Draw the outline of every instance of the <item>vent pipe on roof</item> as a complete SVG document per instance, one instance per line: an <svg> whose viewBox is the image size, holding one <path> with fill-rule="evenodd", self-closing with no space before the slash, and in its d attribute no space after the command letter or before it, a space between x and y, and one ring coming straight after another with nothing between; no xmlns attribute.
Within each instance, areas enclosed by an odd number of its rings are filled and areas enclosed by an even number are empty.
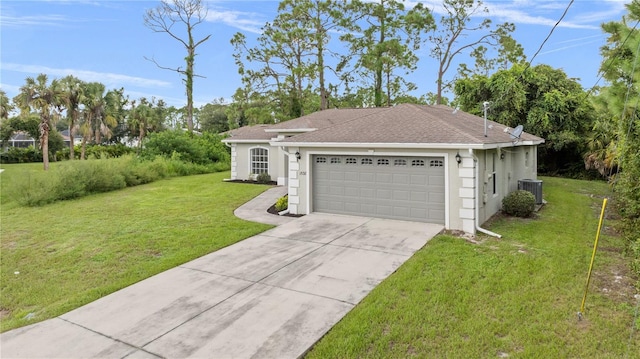
<svg viewBox="0 0 640 359"><path fill-rule="evenodd" d="M487 110L489 106L490 102L485 101L484 103L483 101L484 113L484 137L487 137Z"/></svg>

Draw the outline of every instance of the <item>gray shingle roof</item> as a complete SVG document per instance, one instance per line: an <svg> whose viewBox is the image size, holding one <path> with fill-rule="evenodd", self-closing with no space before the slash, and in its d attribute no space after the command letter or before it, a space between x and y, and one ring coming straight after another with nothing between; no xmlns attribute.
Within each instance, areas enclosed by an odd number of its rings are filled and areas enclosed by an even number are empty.
<svg viewBox="0 0 640 359"><path fill-rule="evenodd" d="M280 142L284 143L339 143L422 144L460 144L485 145L512 142L512 137L505 130L506 126L487 120L487 137L484 136L484 118L459 111L453 113L455 109L440 105L436 106L404 104L392 107L347 109L330 109L313 113L299 118L273 125L264 125L248 126L229 131L230 137L224 140L228 142L258 140L269 140L275 137L278 131L313 129L313 131L297 134ZM531 141L537 144L545 141L533 135L523 132L520 138L523 141Z"/></svg>
<svg viewBox="0 0 640 359"><path fill-rule="evenodd" d="M365 114L360 114L350 121L315 131L297 135L286 139L286 143L370 143L419 144L491 144L511 142L512 138L509 133L504 132L506 126L487 120L487 137L484 137L484 119L480 117L460 111L454 114L454 109L446 106L435 106L402 104L396 106ZM527 133L522 133L521 141L531 141L540 143L545 140ZM340 111L349 112L353 110L345 109ZM349 118L348 112L342 115Z"/></svg>
<svg viewBox="0 0 640 359"><path fill-rule="evenodd" d="M256 125L252 126L246 126L228 131L224 134L230 136L222 141L225 142L231 142L239 140L241 141L246 140L270 140L276 136L272 133L268 133L264 130L268 128L273 125Z"/></svg>

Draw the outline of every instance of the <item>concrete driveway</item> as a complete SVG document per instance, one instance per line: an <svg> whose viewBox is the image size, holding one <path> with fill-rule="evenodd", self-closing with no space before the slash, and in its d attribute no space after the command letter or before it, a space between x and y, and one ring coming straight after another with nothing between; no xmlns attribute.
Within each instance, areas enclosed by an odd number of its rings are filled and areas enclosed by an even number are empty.
<svg viewBox="0 0 640 359"><path fill-rule="evenodd" d="M268 231L145 280L56 318L7 332L0 336L1 358L87 358L92 357L125 358L175 358L196 357L219 358L296 358L303 354L378 284L393 272L442 229L442 225L314 213L288 222Z"/></svg>

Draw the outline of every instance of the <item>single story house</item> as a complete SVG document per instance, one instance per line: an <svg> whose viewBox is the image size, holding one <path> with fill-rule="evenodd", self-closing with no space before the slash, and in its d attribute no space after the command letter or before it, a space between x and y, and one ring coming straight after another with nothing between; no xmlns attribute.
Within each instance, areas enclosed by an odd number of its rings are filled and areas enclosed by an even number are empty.
<svg viewBox="0 0 640 359"><path fill-rule="evenodd" d="M293 215L320 212L354 215L444 224L445 228L474 234L478 231L488 232L480 226L500 209L503 197L518 188L518 180L537 178L537 146L545 142L542 138L445 106L402 104L393 107L348 109L329 109L277 124L249 126L230 131L229 137L223 140L231 149L231 180L252 179L258 174L266 172L280 185L287 185L289 210Z"/></svg>

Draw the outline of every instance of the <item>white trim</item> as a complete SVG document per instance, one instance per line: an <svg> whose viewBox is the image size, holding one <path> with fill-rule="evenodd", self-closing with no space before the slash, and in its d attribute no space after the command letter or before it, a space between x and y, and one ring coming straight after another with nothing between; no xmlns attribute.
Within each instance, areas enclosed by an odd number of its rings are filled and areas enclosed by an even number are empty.
<svg viewBox="0 0 640 359"><path fill-rule="evenodd" d="M272 129L265 129L264 131L268 133L290 133L295 132L293 133L302 132L311 132L317 130L317 128L302 128L282 129L274 129L270 128Z"/></svg>
<svg viewBox="0 0 640 359"><path fill-rule="evenodd" d="M271 154L270 152L272 148L270 147L258 146L248 147L248 176L250 177L255 175L258 176L252 172L252 165L253 161L251 153L253 149L263 149L267 151L266 158L267 156L267 169L266 173L270 175L271 175L269 172L271 168L270 156Z"/></svg>
<svg viewBox="0 0 640 359"><path fill-rule="evenodd" d="M423 153L409 152L368 152L368 153L349 151L328 151L306 151L305 161L307 165L306 192L307 199L306 208L306 214L311 214L312 200L311 191L312 187L311 178L313 178L311 157L315 155L343 155L347 156L351 155L356 156L369 156L373 157L378 156L401 157L434 157L443 158L444 162L444 170L445 212L445 228L450 229L450 217L449 210L450 206L449 183L449 153L437 152L427 152Z"/></svg>
<svg viewBox="0 0 640 359"><path fill-rule="evenodd" d="M328 142L324 143L314 142L298 142L272 141L269 145L276 146L282 146L308 148L320 147L327 148L396 148L407 149L407 148L416 149L478 149L482 150L508 147L531 146L542 144L544 140L540 141L520 141L514 145L512 142L502 143L481 144L441 143L347 143L342 143Z"/></svg>
<svg viewBox="0 0 640 359"><path fill-rule="evenodd" d="M274 140L273 138L271 139L260 140L252 139L239 139L235 140L231 139L224 139L220 142L227 143L266 143L270 145L271 145L270 142Z"/></svg>

